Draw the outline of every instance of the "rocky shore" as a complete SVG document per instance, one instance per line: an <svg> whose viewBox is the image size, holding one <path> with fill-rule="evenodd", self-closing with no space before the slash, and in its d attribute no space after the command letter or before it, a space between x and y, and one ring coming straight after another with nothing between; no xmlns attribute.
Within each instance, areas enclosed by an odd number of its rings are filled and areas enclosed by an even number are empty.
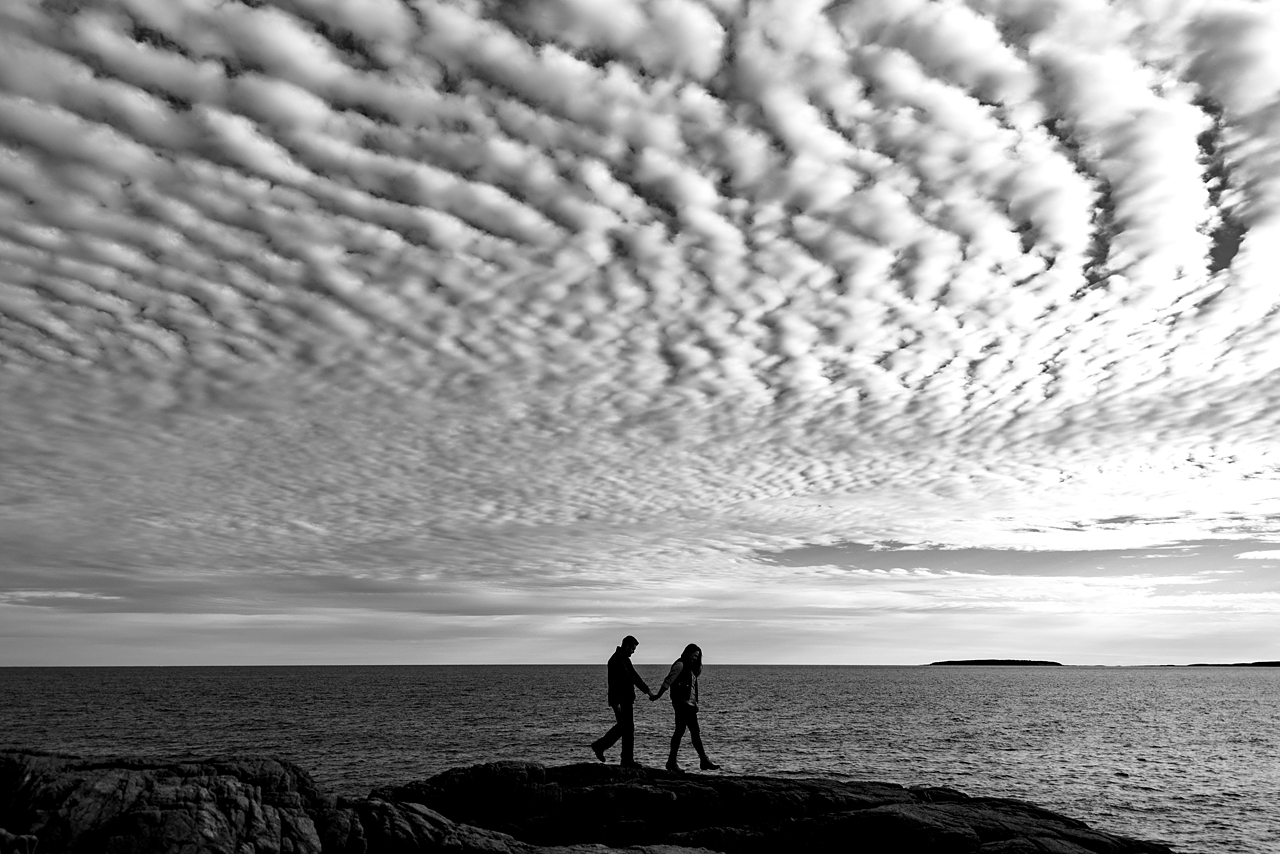
<svg viewBox="0 0 1280 854"><path fill-rule="evenodd" d="M504 762L454 769L416 783L376 789L362 799L339 798L321 791L305 771L284 760L260 757L218 757L180 762L132 758L97 760L3 749L0 753L0 854L152 854L416 854L421 851L466 854L598 854L621 849L637 854L848 852L855 854L1167 854L1169 847L1098 832L1083 823L1017 800L971 797L947 788L907 788L887 783L668 772L593 764L547 767L535 763Z"/></svg>

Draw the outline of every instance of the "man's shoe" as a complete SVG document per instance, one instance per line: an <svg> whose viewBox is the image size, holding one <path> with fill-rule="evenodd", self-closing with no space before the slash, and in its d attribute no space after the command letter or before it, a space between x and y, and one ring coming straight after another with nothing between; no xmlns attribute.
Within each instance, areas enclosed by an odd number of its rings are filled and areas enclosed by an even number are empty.
<svg viewBox="0 0 1280 854"><path fill-rule="evenodd" d="M683 773L682 769L678 765L675 761L668 761L665 766L667 770L676 773Z"/></svg>
<svg viewBox="0 0 1280 854"><path fill-rule="evenodd" d="M722 767L708 759L704 758L700 760L700 770L718 770Z"/></svg>
<svg viewBox="0 0 1280 854"><path fill-rule="evenodd" d="M638 768L644 768L645 766L638 762L633 760L629 761L624 761L620 763L621 767Z"/></svg>
<svg viewBox="0 0 1280 854"><path fill-rule="evenodd" d="M603 752L601 748L594 744L590 745L592 750L600 762L604 763L606 759Z"/></svg>

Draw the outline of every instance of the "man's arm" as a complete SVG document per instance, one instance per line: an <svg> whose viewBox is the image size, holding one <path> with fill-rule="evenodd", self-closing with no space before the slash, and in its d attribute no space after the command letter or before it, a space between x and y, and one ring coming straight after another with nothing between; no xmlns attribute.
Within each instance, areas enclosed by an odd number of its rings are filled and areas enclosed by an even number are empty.
<svg viewBox="0 0 1280 854"><path fill-rule="evenodd" d="M633 664L628 658L627 665L630 671L632 684L644 691L648 696L652 697L653 693L635 669Z"/></svg>

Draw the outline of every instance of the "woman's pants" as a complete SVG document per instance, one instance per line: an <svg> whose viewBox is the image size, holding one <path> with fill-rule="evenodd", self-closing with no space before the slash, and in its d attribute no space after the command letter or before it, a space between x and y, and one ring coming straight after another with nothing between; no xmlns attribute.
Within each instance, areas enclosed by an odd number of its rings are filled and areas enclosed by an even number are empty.
<svg viewBox="0 0 1280 854"><path fill-rule="evenodd" d="M669 762L674 763L686 729L688 729L693 746L700 758L704 760L707 758L701 739L696 707L683 704L673 704L676 727L671 741Z"/></svg>

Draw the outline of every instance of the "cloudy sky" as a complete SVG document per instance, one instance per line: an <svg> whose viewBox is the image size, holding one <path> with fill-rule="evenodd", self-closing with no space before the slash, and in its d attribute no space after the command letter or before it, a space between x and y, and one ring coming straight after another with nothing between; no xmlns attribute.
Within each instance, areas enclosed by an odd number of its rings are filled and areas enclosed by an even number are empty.
<svg viewBox="0 0 1280 854"><path fill-rule="evenodd" d="M605 658L624 632L641 637L637 662L667 662L693 640L712 662L906 664L965 657L1047 658L1081 665L1280 660L1280 53L1280 11L1258 0L165 0L8 0L0 5L0 664L593 662Z"/></svg>

